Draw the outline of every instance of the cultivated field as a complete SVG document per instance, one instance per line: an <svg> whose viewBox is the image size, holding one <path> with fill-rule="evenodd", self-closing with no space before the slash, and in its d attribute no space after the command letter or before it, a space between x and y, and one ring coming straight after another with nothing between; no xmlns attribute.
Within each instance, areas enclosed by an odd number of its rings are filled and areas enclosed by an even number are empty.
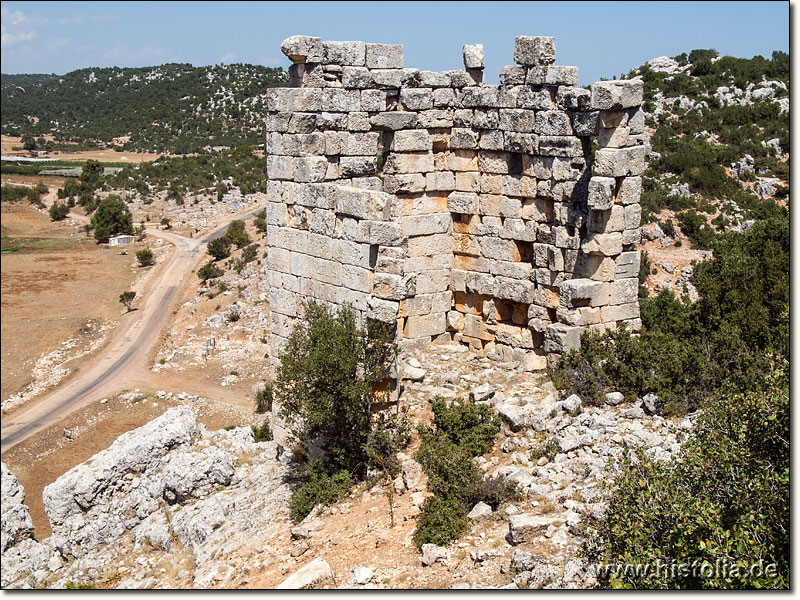
<svg viewBox="0 0 800 600"><path fill-rule="evenodd" d="M134 163L149 162L157 159L162 155L130 152L119 152L112 149L69 152L65 151L55 151L50 153L45 157L66 161L82 162L90 159L102 162L129 162ZM22 150L21 137L15 137L3 135L1 140L2 156L28 156L31 154Z"/></svg>

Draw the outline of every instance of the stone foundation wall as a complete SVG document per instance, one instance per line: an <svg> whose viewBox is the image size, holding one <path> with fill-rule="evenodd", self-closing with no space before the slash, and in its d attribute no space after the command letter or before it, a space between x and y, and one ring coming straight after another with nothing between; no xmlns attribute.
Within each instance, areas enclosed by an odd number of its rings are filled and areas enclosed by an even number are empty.
<svg viewBox="0 0 800 600"><path fill-rule="evenodd" d="M434 72L404 68L403 46L330 41L295 35L282 42L282 51L292 60L290 88L269 90L267 128L269 295L271 314L271 356L278 356L305 299L352 305L363 317L397 322L403 347L455 340L498 360L522 360L529 369L544 368L547 357L577 346L582 329L639 328L638 288L641 178L645 155L641 81L609 81L578 89L578 67L555 66L555 43L550 37L517 37L513 65L502 68L499 85L484 85L482 45L463 47L465 70Z"/></svg>

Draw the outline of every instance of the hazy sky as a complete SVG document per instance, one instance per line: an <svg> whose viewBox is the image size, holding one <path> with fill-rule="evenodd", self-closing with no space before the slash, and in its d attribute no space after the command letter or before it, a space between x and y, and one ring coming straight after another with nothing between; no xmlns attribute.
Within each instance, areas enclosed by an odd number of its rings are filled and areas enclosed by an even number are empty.
<svg viewBox="0 0 800 600"><path fill-rule="evenodd" d="M402 43L405 47L405 66L433 70L462 68L461 47L468 42L485 44L487 82L496 83L501 66L512 63L515 35L547 35L556 37L557 64L579 66L581 85L623 73L657 56L672 56L698 48L716 48L721 54L749 58L759 53L769 59L773 50L789 51L789 2L354 2L8 2L2 2L2 73L64 73L84 67L125 66L148 66L170 62L186 62L196 65L241 62L288 67L290 63L280 52L280 41L293 34L308 34L331 40L361 40L369 42Z"/></svg>

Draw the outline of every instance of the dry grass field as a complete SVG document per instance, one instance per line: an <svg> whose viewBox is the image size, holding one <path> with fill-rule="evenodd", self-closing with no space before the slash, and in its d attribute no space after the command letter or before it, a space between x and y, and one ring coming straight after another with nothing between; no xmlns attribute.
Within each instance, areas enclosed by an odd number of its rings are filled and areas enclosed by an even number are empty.
<svg viewBox="0 0 800 600"><path fill-rule="evenodd" d="M133 164L143 162L149 162L157 159L162 155L130 152L119 152L112 149L70 152L64 151L55 151L48 154L47 158L53 158L62 161L70 161L81 162L92 159L102 162L129 162ZM3 156L27 156L30 154L22 150L21 137L16 137L3 135L0 140Z"/></svg>
<svg viewBox="0 0 800 600"><path fill-rule="evenodd" d="M122 308L118 300L120 293L128 289L136 275L134 251L129 250L129 255L119 255L118 250L98 246L69 222L52 223L48 217L24 202L2 204L2 281L2 385L0 391L4 400L30 382L32 366L42 354L59 346L65 340L83 330L90 320L108 322L117 320L122 315Z"/></svg>

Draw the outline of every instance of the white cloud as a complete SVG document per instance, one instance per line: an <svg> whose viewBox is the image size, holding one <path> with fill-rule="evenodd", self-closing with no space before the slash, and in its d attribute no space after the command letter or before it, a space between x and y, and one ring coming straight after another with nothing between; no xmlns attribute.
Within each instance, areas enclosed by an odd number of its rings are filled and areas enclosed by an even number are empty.
<svg viewBox="0 0 800 600"><path fill-rule="evenodd" d="M261 56L259 59L260 64L271 67L283 66L285 59L281 59L273 57L269 57Z"/></svg>
<svg viewBox="0 0 800 600"><path fill-rule="evenodd" d="M7 48L16 44L33 40L36 36L36 31L32 27L27 16L20 11L11 11L3 5L0 9L0 15L2 19L0 26L0 47Z"/></svg>
<svg viewBox="0 0 800 600"><path fill-rule="evenodd" d="M220 64L225 63L229 63L227 64L234 62L237 58L235 53L230 52L225 55L218 61Z"/></svg>
<svg viewBox="0 0 800 600"><path fill-rule="evenodd" d="M123 43L115 46L102 53L102 56L105 60L113 62L118 66L142 66L160 64L166 61L166 52L161 48L149 44L140 48L132 49Z"/></svg>

